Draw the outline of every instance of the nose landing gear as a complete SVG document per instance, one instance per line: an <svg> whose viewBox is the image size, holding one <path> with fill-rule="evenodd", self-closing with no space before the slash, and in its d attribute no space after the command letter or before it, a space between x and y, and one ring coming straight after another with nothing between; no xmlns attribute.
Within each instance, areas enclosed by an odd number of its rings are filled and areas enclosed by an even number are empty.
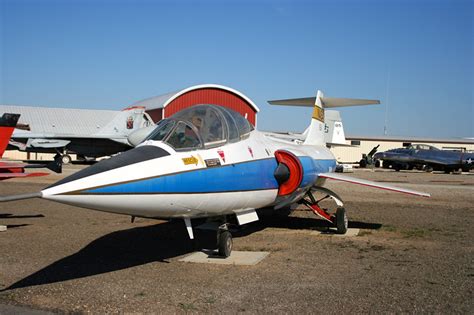
<svg viewBox="0 0 474 315"><path fill-rule="evenodd" d="M233 248L233 242L231 233L229 229L230 222L228 224L224 217L223 221L217 222L218 221L204 223L196 228L203 230L211 230L216 232L216 238L217 242L215 243L217 248L217 255L223 258L226 258L230 256ZM184 217L184 221L190 238L192 240L194 239L194 235L190 217Z"/></svg>
<svg viewBox="0 0 474 315"><path fill-rule="evenodd" d="M226 258L230 256L232 250L233 244L232 236L226 225L225 226L224 228L220 227L217 233L217 241L218 255L221 257Z"/></svg>

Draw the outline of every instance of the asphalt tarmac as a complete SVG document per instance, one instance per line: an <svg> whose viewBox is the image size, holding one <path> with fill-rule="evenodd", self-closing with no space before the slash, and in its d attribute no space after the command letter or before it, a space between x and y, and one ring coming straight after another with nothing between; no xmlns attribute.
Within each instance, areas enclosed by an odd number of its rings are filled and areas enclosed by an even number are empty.
<svg viewBox="0 0 474 315"><path fill-rule="evenodd" d="M261 221L250 224L234 234L234 250L271 252L264 260L253 266L218 265L181 262L180 258L193 252L201 243L195 244L188 239L184 224L180 221L167 222L139 218L132 224L129 217L99 212L36 199L0 204L0 224L7 225L9 230L0 233L0 314L18 312L89 313L178 313L193 312L222 313L367 313L473 313L474 248L473 244L474 202L474 173L459 175L435 174L410 171L397 172L386 170L356 170L351 176L384 182L432 193L432 198L415 197L338 182L328 182L327 187L334 190L344 199L350 222L350 227L360 229L359 236L342 237L313 233L328 228L325 223L303 208L296 209L290 216L261 213ZM0 181L0 195L25 193L38 191L63 176L52 175L41 178ZM70 174L82 167L74 165L65 168L65 175Z"/></svg>

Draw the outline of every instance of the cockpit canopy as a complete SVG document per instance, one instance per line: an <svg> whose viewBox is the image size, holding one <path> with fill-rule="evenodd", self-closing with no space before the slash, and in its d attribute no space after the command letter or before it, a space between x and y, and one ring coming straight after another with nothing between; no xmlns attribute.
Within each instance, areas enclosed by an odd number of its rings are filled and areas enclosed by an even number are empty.
<svg viewBox="0 0 474 315"><path fill-rule="evenodd" d="M248 138L249 134L253 130L253 126L242 116L238 113L225 107L207 104L205 105L196 105L178 112L169 118L160 121L155 128L145 140L164 141L178 151L185 151L220 146L226 143L233 143Z"/></svg>
<svg viewBox="0 0 474 315"><path fill-rule="evenodd" d="M439 150L439 149L433 146L424 144L415 144L408 146L407 149L414 150Z"/></svg>

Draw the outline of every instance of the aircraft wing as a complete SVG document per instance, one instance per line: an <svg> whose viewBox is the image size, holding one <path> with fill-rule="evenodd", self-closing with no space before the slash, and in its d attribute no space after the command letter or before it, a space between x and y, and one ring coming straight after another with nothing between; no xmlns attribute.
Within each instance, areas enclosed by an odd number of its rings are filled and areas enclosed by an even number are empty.
<svg viewBox="0 0 474 315"><path fill-rule="evenodd" d="M335 180L356 184L392 191L413 195L426 197L430 197L430 194L409 189L402 188L389 185L372 181L356 178L334 173L322 173L318 175L320 177Z"/></svg>
<svg viewBox="0 0 474 315"><path fill-rule="evenodd" d="M28 173L22 172L24 173L0 173L0 180L8 179L11 178L26 177L30 177L45 176L50 174L48 173L40 172Z"/></svg>
<svg viewBox="0 0 474 315"><path fill-rule="evenodd" d="M24 172L24 168L28 168L27 164L12 163L4 162L0 162L0 180L3 180L11 178L25 177L29 177L44 176L49 175L49 173L41 172L34 172L28 173Z"/></svg>
<svg viewBox="0 0 474 315"><path fill-rule="evenodd" d="M25 177L44 176L49 175L49 173L43 172L25 172L25 168L26 169L46 168L57 173L62 173L62 165L60 161L61 158L60 155L56 155L53 161L46 164L32 164L18 163L4 162L0 161L0 180L9 179L7 178Z"/></svg>
<svg viewBox="0 0 474 315"><path fill-rule="evenodd" d="M2 169L6 169L19 168L23 168L28 165L26 164L14 163L0 162L0 172L1 170Z"/></svg>

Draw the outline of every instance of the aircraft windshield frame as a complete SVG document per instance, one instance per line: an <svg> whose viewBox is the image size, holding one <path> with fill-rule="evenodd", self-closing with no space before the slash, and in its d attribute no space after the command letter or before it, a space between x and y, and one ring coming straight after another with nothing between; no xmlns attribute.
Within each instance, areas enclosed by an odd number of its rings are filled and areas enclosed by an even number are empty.
<svg viewBox="0 0 474 315"><path fill-rule="evenodd" d="M176 123L174 120L168 119L164 119L160 121L159 121L157 125L153 131L146 137L145 141L149 140L158 141L164 141L172 130L173 130Z"/></svg>
<svg viewBox="0 0 474 315"><path fill-rule="evenodd" d="M175 127L171 130L163 141L177 151L189 151L201 149L203 147L201 138L195 127L191 124L185 121L179 120L175 120ZM181 127L184 127L184 129L180 130Z"/></svg>
<svg viewBox="0 0 474 315"><path fill-rule="evenodd" d="M234 143L249 137L251 131L254 130L252 125L241 114L222 106L207 104L199 104L185 109L173 115L170 119L175 119L181 121L185 121L193 125L196 129L206 149L216 147L228 143Z"/></svg>
<svg viewBox="0 0 474 315"><path fill-rule="evenodd" d="M424 144L413 144L409 146L408 149L415 150L426 150L439 151L440 149L436 147L430 145Z"/></svg>
<svg viewBox="0 0 474 315"><path fill-rule="evenodd" d="M200 104L185 109L175 114L169 118L161 120L146 139L146 140L161 141L171 146L177 151L190 151L204 148L205 149L214 148L229 143L234 143L246 139L254 129L252 125L240 114L234 111L221 106L206 104Z"/></svg>

